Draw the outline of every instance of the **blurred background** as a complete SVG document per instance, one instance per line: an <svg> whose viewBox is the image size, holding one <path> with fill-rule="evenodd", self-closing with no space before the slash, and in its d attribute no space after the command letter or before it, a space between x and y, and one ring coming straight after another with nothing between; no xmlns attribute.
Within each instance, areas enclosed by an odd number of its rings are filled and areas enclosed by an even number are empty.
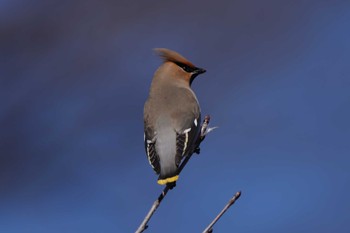
<svg viewBox="0 0 350 233"><path fill-rule="evenodd" d="M350 64L350 1L258 1L131 1L91 0L77 1L16 1L2 0L0 7L0 233L55 233L134 232L162 189L156 182L157 177L147 162L143 142L143 106L153 74L162 61L151 50L156 47L165 47L175 50L200 67L206 68L207 72L196 79L193 86L201 105L203 115L212 115L211 126L220 126L206 138L201 147L201 155L193 157L184 170L175 189L170 192L150 222L149 232L201 232L216 215L236 191L242 190L242 196L214 227L215 232L349 232L350 152Z"/></svg>

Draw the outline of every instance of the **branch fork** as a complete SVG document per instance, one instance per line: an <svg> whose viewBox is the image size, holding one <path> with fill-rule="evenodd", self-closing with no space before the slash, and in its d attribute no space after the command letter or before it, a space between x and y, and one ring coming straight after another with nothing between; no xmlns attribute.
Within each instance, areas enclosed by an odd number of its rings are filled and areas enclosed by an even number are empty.
<svg viewBox="0 0 350 233"><path fill-rule="evenodd" d="M135 232L136 233L140 233L144 231L148 228L148 223L155 212L168 192L172 187L171 187L167 185L163 190L162 192L154 202L149 211L142 222L138 228ZM206 135L217 127L215 127L209 128L210 119L210 115L206 115L201 126L200 136L199 136L194 150L193 153L199 154L200 152L200 146L201 142L205 139ZM237 192L236 194L219 214L207 228L203 232L203 233L212 232L212 228L213 226L220 218L229 207L239 198L241 192ZM186 156L182 163L180 165L178 169L178 173L179 175L191 157L193 155L191 154L187 156Z"/></svg>

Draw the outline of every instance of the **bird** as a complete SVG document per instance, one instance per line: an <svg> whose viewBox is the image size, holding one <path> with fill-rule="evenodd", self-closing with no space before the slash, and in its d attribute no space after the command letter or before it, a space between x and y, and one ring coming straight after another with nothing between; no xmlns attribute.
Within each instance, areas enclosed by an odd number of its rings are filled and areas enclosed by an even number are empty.
<svg viewBox="0 0 350 233"><path fill-rule="evenodd" d="M157 48L153 50L162 58L163 62L155 72L151 84L148 97L144 105L144 139L145 149L149 163L158 176L157 184L166 185L171 188L175 187L179 176L177 169L184 157L192 154L196 149L196 142L200 134L200 126L201 118L200 105L194 92L191 88L192 83L197 76L206 72L205 69L197 67L177 52L164 48Z"/></svg>

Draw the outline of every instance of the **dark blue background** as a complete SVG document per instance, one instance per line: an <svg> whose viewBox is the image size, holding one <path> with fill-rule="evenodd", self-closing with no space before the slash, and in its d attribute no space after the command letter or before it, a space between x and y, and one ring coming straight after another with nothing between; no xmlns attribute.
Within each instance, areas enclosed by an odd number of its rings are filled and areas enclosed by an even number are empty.
<svg viewBox="0 0 350 233"><path fill-rule="evenodd" d="M147 161L143 145L143 104L146 98L153 73L161 62L152 52L153 47L166 47L181 53L196 65L207 69L207 73L198 77L193 84L204 114L212 114L212 126L219 126L202 145L202 154L193 158L181 175L176 189L170 192L152 219L147 232L201 232L237 190L242 190L242 197L216 225L215 232L345 232L349 231L350 139L350 6L349 1L150 1L8 1L0 2L0 232L11 233L134 232L162 188L155 183L157 178Z"/></svg>

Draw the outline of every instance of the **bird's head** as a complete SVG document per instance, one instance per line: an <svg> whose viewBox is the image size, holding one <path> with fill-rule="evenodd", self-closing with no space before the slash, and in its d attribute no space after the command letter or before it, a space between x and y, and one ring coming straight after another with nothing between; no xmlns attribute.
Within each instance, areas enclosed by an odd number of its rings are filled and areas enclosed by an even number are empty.
<svg viewBox="0 0 350 233"><path fill-rule="evenodd" d="M185 80L190 85L191 85L193 81L198 75L206 72L206 70L202 68L197 67L177 52L168 49L162 48L156 48L155 51L163 60L167 67L171 73L176 74L175 77L178 78Z"/></svg>

